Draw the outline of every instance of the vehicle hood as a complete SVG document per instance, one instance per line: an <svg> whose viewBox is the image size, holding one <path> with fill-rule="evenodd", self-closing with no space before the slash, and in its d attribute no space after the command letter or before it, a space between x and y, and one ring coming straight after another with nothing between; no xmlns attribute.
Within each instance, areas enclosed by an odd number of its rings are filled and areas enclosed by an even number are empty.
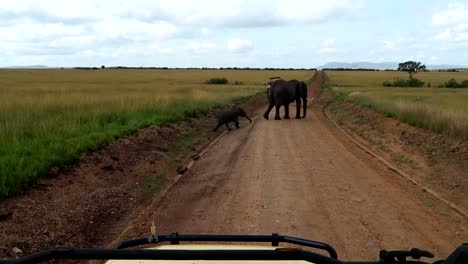
<svg viewBox="0 0 468 264"><path fill-rule="evenodd" d="M255 245L223 245L217 244L213 245L209 244L186 244L182 245L163 245L155 247L147 248L149 250L159 250L163 249L168 250L274 250L278 248L285 248L283 247L278 247ZM110 260L105 263L108 264L161 264L165 263L172 264L232 264L236 263L249 264L263 264L270 263L273 261L240 261L236 260L226 261L217 261L209 260L211 261L195 260ZM310 264L310 262L302 261L274 261L275 264Z"/></svg>

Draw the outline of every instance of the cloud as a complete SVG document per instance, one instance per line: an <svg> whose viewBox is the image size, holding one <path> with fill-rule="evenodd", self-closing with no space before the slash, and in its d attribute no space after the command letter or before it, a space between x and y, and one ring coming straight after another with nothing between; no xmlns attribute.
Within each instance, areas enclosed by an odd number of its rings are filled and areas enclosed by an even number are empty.
<svg viewBox="0 0 468 264"><path fill-rule="evenodd" d="M70 2L55 0L44 0L40 1L28 0L21 1L11 1L0 6L0 19L31 19L38 22L54 23L58 22L67 23L81 23L97 21L111 17L117 17L127 19L135 19L151 23L160 21L164 21L179 25L218 27L261 27L287 25L300 23L313 24L327 21L332 18L347 17L356 17L362 9L362 1L340 0L330 0L326 1L314 0L291 0L287 1L275 0L271 1L263 0L253 2L246 0L228 0L224 1L210 0L188 1L183 0L159 1L142 0L138 1L125 1L117 4L112 0Z"/></svg>
<svg viewBox="0 0 468 264"><path fill-rule="evenodd" d="M448 5L446 9L436 11L433 15L432 20L433 25L439 29L438 33L434 35L433 39L437 41L443 42L442 44L446 46L456 46L460 45L464 46L468 46L468 8L464 4L458 3L453 3Z"/></svg>
<svg viewBox="0 0 468 264"><path fill-rule="evenodd" d="M361 1L331 0L327 1L311 0L293 0L291 1L275 1L274 8L274 14L282 20L291 23L297 23L314 24L324 22L334 17L356 17L360 13L362 6Z"/></svg>
<svg viewBox="0 0 468 264"><path fill-rule="evenodd" d="M249 51L253 48L252 41L250 40L235 38L228 40L227 45L229 51L233 53L244 53Z"/></svg>
<svg viewBox="0 0 468 264"><path fill-rule="evenodd" d="M213 50L217 47L215 43L207 42L191 42L184 47L184 49L190 53L194 54L198 54L205 53L209 52Z"/></svg>
<svg viewBox="0 0 468 264"><path fill-rule="evenodd" d="M383 47L387 49L392 49L396 46L395 45L392 41L384 41L383 43Z"/></svg>
<svg viewBox="0 0 468 264"><path fill-rule="evenodd" d="M335 40L333 39L327 39L322 42L320 47L318 51L321 54L333 54L339 52L339 51L335 46Z"/></svg>
<svg viewBox="0 0 468 264"><path fill-rule="evenodd" d="M266 56L271 57L282 58L290 56L295 52L297 51L297 47L291 46L287 46L289 47L275 47L264 50L263 54Z"/></svg>
<svg viewBox="0 0 468 264"><path fill-rule="evenodd" d="M79 24L92 22L97 20L97 18L85 17L66 17L60 16L53 14L48 13L41 10L27 10L19 12L14 12L6 10L0 10L0 21L4 24L8 23L12 24L17 21L25 20L43 23L59 23L75 25Z"/></svg>
<svg viewBox="0 0 468 264"><path fill-rule="evenodd" d="M127 39L133 41L139 41L164 40L182 36L181 35L181 31L177 26L171 23L163 21L149 23L133 19L126 19L110 18L94 24L89 27L93 35L99 34L101 37L110 39L119 38Z"/></svg>
<svg viewBox="0 0 468 264"><path fill-rule="evenodd" d="M335 39L327 39L323 41L322 44L323 47L327 47L334 46L335 42Z"/></svg>
<svg viewBox="0 0 468 264"><path fill-rule="evenodd" d="M447 8L443 10L439 10L434 13L432 17L432 21L434 25L440 25L444 26L449 25L455 25L459 24L464 23L468 20L467 16L468 14L468 10L463 3L451 3L449 4L448 4Z"/></svg>
<svg viewBox="0 0 468 264"><path fill-rule="evenodd" d="M20 1L4 1L0 7L0 22L5 24L5 21L17 21L24 20L33 21L37 23L52 23L75 24L81 24L95 21L101 19L103 10L107 10L105 6L97 2L86 1L74 2L70 2L54 0L44 0L40 1L28 0L24 0Z"/></svg>
<svg viewBox="0 0 468 264"><path fill-rule="evenodd" d="M324 48L320 48L319 51L320 54L333 54L338 52L338 49L334 47L322 47Z"/></svg>
<svg viewBox="0 0 468 264"><path fill-rule="evenodd" d="M434 38L435 40L446 41L454 43L468 43L468 23L466 24L461 24L453 26L446 28L441 32L435 35Z"/></svg>
<svg viewBox="0 0 468 264"><path fill-rule="evenodd" d="M86 64L94 58L102 60L115 58L119 56L132 55L136 58L135 54L154 55L174 54L178 50L192 54L215 52L222 44L220 35L227 32L242 30L241 34L260 28L285 28L298 25L312 25L338 19L356 18L362 10L362 0L355 1L347 0L293 0L283 1L279 0L267 1L229 0L223 1L211 0L189 1L182 0L160 1L147 0L121 1L104 0L96 1L86 0L73 2L57 0L22 0L20 1L3 1L0 7L0 34L3 38L0 42L1 54L7 54L8 58L3 57L2 63L17 64L16 61L25 61L29 55L32 61L36 59L42 64L49 64L43 60L64 61L74 65L78 64L73 59L86 58ZM234 39L228 41L226 53L245 53L253 48L253 39ZM58 57L71 56L63 60Z"/></svg>
<svg viewBox="0 0 468 264"><path fill-rule="evenodd" d="M174 1L156 1L152 4L147 3L147 9L141 8L123 12L126 16L141 19L147 21L156 21L165 20L179 25L206 26L210 27L235 28L270 27L298 24L314 24L324 22L332 18L349 17L354 17L358 15L362 7L361 1L335 0L324 1L314 0L291 0L287 1L273 0L274 1L261 0L253 2L245 0L236 1L232 0L225 1L207 0L202 0L190 2L186 1L172 0Z"/></svg>

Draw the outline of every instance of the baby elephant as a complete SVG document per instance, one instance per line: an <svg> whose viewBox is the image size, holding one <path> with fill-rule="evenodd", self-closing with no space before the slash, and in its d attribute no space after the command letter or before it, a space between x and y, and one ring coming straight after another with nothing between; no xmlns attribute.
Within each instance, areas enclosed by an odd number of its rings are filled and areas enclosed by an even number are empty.
<svg viewBox="0 0 468 264"><path fill-rule="evenodd" d="M218 122L217 126L212 130L215 131L221 126L225 124L227 129L230 130L229 124L230 122L234 122L236 127L239 128L239 123L238 119L240 115L240 117L244 117L250 121L251 124L253 122L252 121L247 115L245 111L241 108L237 107L233 107L232 109L226 110L222 112L217 116L218 118Z"/></svg>

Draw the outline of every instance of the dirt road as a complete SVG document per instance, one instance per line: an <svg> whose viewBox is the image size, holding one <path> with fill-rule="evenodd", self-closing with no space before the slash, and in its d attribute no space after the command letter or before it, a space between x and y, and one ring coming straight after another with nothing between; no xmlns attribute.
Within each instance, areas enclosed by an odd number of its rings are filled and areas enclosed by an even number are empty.
<svg viewBox="0 0 468 264"><path fill-rule="evenodd" d="M253 124L241 123L242 128L228 133L194 166L190 175L183 176L154 209L158 232L260 234L275 232L327 242L336 246L340 259L377 259L379 250L417 247L430 250L438 256L445 256L463 241L468 241L468 233L461 223L456 223L448 216L441 216L425 205L417 189L355 146L344 139L342 134L325 118L317 106L312 106L305 120L264 120L261 116L261 108L257 113ZM139 225L139 231L147 233L153 210L141 216L147 222Z"/></svg>

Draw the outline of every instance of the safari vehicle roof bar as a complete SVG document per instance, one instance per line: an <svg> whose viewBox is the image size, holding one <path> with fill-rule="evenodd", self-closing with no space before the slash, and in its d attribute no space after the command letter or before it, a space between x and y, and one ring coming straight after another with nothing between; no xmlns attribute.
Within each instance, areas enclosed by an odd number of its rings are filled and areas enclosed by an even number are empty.
<svg viewBox="0 0 468 264"><path fill-rule="evenodd" d="M337 252L333 247L325 243L288 236L281 235L274 233L271 235L186 235L175 233L165 235L153 236L145 238L136 239L123 241L117 245L116 249L121 249L138 246L149 244L156 244L164 242L169 242L172 244L178 244L183 241L187 242L191 241L204 242L271 242L271 246L279 246L280 242L303 246L327 251L332 259L337 259Z"/></svg>

